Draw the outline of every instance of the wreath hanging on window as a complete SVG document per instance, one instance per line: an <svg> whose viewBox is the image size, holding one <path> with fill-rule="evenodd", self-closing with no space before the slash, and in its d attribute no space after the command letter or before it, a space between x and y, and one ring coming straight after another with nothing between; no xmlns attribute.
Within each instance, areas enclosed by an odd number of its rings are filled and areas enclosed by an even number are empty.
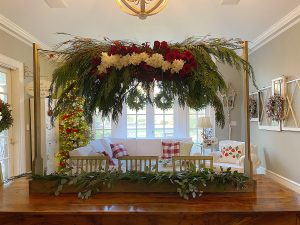
<svg viewBox="0 0 300 225"><path fill-rule="evenodd" d="M8 129L12 126L13 122L13 119L11 114L10 105L7 103L6 103L0 99L0 132L1 132Z"/></svg>
<svg viewBox="0 0 300 225"><path fill-rule="evenodd" d="M136 111L143 109L146 104L147 100L145 95L140 91L137 89L135 89L130 92L129 93L126 100L128 107L133 110L138 110Z"/></svg>
<svg viewBox="0 0 300 225"><path fill-rule="evenodd" d="M257 101L255 99L251 98L249 98L249 108L250 118L256 118L257 116Z"/></svg>
<svg viewBox="0 0 300 225"><path fill-rule="evenodd" d="M154 102L156 106L160 109L165 110L171 109L173 106L173 100L174 100L172 96L167 94L165 91L162 91L156 95L154 99Z"/></svg>
<svg viewBox="0 0 300 225"><path fill-rule="evenodd" d="M274 121L279 121L284 119L284 98L278 94L274 94L276 95L271 96L268 101L266 105L266 111L268 118L272 119Z"/></svg>

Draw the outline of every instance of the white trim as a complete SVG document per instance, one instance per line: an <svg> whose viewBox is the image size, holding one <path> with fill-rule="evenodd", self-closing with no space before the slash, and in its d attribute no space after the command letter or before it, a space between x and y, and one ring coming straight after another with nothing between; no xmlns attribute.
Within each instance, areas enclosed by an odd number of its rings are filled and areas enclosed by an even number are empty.
<svg viewBox="0 0 300 225"><path fill-rule="evenodd" d="M2 30L12 36L21 41L29 46L32 46L32 43L36 43L40 45L42 49L51 49L50 47L35 37L7 18L1 14L0 15L0 30Z"/></svg>
<svg viewBox="0 0 300 225"><path fill-rule="evenodd" d="M267 30L260 35L255 39L253 41L251 45L250 43L250 54L254 52L275 38L299 22L300 22L300 5L299 5L284 17L274 24Z"/></svg>
<svg viewBox="0 0 300 225"><path fill-rule="evenodd" d="M12 128L12 132L14 135L14 153L13 157L14 162L18 162L20 164L14 163L14 170L12 175L18 175L22 173L26 172L26 160L25 137L25 108L24 101L25 103L24 82L24 68L23 63L10 58L1 54L0 55L0 65L11 70L12 82L12 92L15 93L11 95L12 115L14 119L14 123Z"/></svg>
<svg viewBox="0 0 300 225"><path fill-rule="evenodd" d="M258 168L265 173L267 177L271 178L272 179L282 185L300 194L300 184L287 178L276 173L263 167Z"/></svg>

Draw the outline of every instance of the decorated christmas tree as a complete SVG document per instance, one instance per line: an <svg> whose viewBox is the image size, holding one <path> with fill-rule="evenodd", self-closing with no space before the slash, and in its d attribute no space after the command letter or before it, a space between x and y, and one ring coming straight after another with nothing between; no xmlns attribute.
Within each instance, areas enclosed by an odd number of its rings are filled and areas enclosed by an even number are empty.
<svg viewBox="0 0 300 225"><path fill-rule="evenodd" d="M57 156L58 162L58 173L64 173L68 165L67 164L67 160L69 157L69 152L74 149L84 146L88 144L91 138L91 128L84 118L83 111L82 106L83 108L84 100L76 96L76 90L72 91L74 92L70 92L65 100L65 104L66 110L65 108L65 113L59 115L59 125L60 147L60 151Z"/></svg>

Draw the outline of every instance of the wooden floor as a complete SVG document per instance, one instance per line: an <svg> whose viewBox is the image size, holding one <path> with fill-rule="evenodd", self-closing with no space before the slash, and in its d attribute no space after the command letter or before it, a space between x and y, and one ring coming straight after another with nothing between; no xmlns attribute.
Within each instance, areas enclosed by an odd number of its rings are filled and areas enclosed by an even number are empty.
<svg viewBox="0 0 300 225"><path fill-rule="evenodd" d="M76 195L62 195L57 197L46 195L29 195L28 190L28 180L24 178L19 179L0 188L0 225L7 225L28 224L41 225L53 224L58 225L79 225L83 224L96 225L162 225L166 224L179 225L218 225L223 224L229 225L233 224L240 225L260 224L273 225L300 225L300 196L262 175L256 177L257 183L257 193L204 194L201 198L187 201L180 198L176 195L154 194L102 194L94 195L90 200L84 200L78 199Z"/></svg>

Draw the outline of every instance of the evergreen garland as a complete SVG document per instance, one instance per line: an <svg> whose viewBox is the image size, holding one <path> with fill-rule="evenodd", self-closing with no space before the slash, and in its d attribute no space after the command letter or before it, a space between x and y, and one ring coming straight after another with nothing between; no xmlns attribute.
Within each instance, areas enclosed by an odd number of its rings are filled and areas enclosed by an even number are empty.
<svg viewBox="0 0 300 225"><path fill-rule="evenodd" d="M56 54L63 60L63 64L54 72L50 91L52 96L57 96L58 100L53 111L53 118L57 117L60 112L64 111L64 100L73 87L65 89L62 93L58 94L60 90L71 80L75 81L70 85L78 89L78 95L84 99L84 114L88 122L92 123L92 116L98 110L103 117L112 117L113 121L117 122L119 116L122 112L123 104L129 98L129 103L131 107L137 110L147 103L154 104L163 110L170 107L171 101L163 102L158 99L162 94L173 100L177 95L180 107L189 107L198 111L209 105L215 109L216 115L216 123L223 128L225 121L222 102L218 96L218 92L226 88L225 82L214 60L220 63L228 64L238 70L245 68L249 69L249 74L254 80L252 67L243 60L235 51L242 48L241 41L237 39L231 39L205 38L201 39L189 38L180 43L169 44L165 42L155 42L152 48L148 43L140 44L122 41L111 41L106 39L102 41L85 38L74 37L70 40L59 45ZM163 88L162 93L154 101L151 96L151 91L156 83ZM135 91L138 82L142 88L146 98L141 98L140 92Z"/></svg>
<svg viewBox="0 0 300 225"><path fill-rule="evenodd" d="M88 199L92 194L101 193L101 187L105 186L109 188L113 187L119 181L126 181L134 183L157 184L170 184L176 186L179 196L187 200L191 197L193 198L200 197L203 192L203 187L207 186L207 184L213 184L221 187L226 184L231 185L237 189L243 189L246 183L249 179L243 174L236 171L232 172L229 167L226 171L221 168L221 172L215 172L205 168L200 171L196 171L196 166L191 166L190 170L174 173L170 172L148 173L131 171L125 172L120 172L116 170L112 170L99 172L91 172L76 176L70 176L63 174L61 175L55 174L43 176L37 175L32 175L33 180L40 180L57 181L57 188L54 194L59 195L62 190L69 185L75 185L79 189L78 197L84 199Z"/></svg>
<svg viewBox="0 0 300 225"><path fill-rule="evenodd" d="M13 124L13 118L11 114L10 105L7 103L6 103L0 99L0 132L1 132L10 128Z"/></svg>

